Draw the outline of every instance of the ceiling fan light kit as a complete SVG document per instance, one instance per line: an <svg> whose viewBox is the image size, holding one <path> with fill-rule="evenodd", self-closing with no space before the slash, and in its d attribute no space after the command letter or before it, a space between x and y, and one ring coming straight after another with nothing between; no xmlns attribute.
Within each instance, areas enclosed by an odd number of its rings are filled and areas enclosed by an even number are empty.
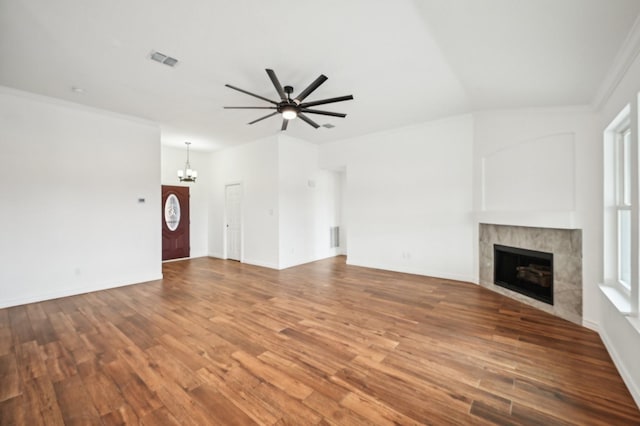
<svg viewBox="0 0 640 426"><path fill-rule="evenodd" d="M286 107L281 108L281 111L283 118L289 120L294 119L297 117L298 113L294 107L288 106L284 106Z"/></svg>
<svg viewBox="0 0 640 426"><path fill-rule="evenodd" d="M343 96L308 102L302 102L323 83L327 80L326 76L321 74L318 78L299 94L295 98L291 99L291 95L294 90L292 86L282 86L273 70L265 69L280 98L279 102L267 98L247 91L243 89L227 84L225 86L238 91L270 103L274 106L259 107L255 106L237 107L223 107L226 109L267 109L275 111L265 116L259 118L248 123L250 125L281 113L283 120L281 130L283 131L287 129L289 120L299 118L316 129L321 126L305 115L307 114L316 114L344 118L346 114L320 110L310 109L309 107L350 100L354 100L352 95Z"/></svg>

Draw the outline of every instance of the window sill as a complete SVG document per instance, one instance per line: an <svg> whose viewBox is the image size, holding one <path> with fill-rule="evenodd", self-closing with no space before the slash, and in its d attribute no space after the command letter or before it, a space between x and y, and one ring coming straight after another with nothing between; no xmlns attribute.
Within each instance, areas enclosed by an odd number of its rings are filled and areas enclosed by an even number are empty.
<svg viewBox="0 0 640 426"><path fill-rule="evenodd" d="M639 318L635 316L627 316L627 319L631 326L635 328L635 329L640 335L640 318Z"/></svg>
<svg viewBox="0 0 640 426"><path fill-rule="evenodd" d="M631 326L640 336L640 317L631 313L631 304L628 296L614 287L602 284L600 286L602 292L607 298L625 318Z"/></svg>
<svg viewBox="0 0 640 426"><path fill-rule="evenodd" d="M599 287L602 292L617 309L621 314L627 316L631 314L631 304L629 298L619 290L611 286L601 284Z"/></svg>

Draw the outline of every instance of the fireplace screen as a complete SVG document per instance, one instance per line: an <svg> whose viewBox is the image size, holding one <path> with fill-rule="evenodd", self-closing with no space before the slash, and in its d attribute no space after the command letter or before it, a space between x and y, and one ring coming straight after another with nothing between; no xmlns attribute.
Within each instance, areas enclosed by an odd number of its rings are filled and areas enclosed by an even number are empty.
<svg viewBox="0 0 640 426"><path fill-rule="evenodd" d="M495 284L549 304L553 305L553 253L548 253L494 244L494 280Z"/></svg>

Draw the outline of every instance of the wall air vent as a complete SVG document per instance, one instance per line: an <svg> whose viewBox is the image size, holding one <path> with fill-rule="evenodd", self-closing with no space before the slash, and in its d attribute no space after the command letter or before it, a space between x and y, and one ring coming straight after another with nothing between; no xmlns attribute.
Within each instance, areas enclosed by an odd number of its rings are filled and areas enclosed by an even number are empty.
<svg viewBox="0 0 640 426"><path fill-rule="evenodd" d="M171 67L175 67L178 62L178 60L174 58L161 53L156 51L152 51L149 58L155 61L166 65Z"/></svg>
<svg viewBox="0 0 640 426"><path fill-rule="evenodd" d="M340 246L339 230L339 226L334 226L329 228L329 232L330 242L329 247L332 248L336 248Z"/></svg>

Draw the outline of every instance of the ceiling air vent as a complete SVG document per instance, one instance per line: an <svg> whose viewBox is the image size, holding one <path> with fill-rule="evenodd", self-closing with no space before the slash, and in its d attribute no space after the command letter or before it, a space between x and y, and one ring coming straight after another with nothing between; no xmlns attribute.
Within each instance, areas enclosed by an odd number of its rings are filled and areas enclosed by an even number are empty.
<svg viewBox="0 0 640 426"><path fill-rule="evenodd" d="M175 67L175 66L178 62L178 60L174 58L161 53L156 51L152 51L150 57L153 60L171 67Z"/></svg>

